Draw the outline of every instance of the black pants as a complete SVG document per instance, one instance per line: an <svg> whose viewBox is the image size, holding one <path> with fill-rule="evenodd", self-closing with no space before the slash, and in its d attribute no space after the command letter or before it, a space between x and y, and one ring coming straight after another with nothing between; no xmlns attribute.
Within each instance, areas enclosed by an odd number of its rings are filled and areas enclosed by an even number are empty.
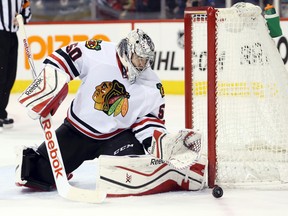
<svg viewBox="0 0 288 216"><path fill-rule="evenodd" d="M6 108L8 104L10 95L10 92L12 88L16 78L17 65L18 55L18 39L16 33L12 33L1 30L0 31L0 119L8 118L7 117L7 113Z"/></svg>
<svg viewBox="0 0 288 216"><path fill-rule="evenodd" d="M113 155L117 156L132 155L141 155L145 154L143 146L135 137L134 133L130 130L123 131L123 132L109 139L105 140L96 140L88 137L84 135L74 128L67 120L56 130L56 134L65 167L67 173L70 173L79 167L84 161L88 160L92 160L99 157L101 155ZM37 151L40 155L40 158L36 162L33 173L33 178L39 181L44 181L49 184L54 184L54 180L52 172L50 165L45 143L43 143L38 147Z"/></svg>

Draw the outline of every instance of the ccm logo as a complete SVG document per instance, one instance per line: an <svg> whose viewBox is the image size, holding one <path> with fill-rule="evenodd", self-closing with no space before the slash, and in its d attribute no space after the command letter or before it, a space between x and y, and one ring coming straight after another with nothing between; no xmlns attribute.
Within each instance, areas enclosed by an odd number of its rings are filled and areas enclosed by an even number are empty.
<svg viewBox="0 0 288 216"><path fill-rule="evenodd" d="M47 144L50 157L52 160L51 164L52 164L54 174L56 175L56 178L58 178L58 176L63 176L62 171L63 171L63 167L62 167L57 155L58 150L59 149L55 148L55 144L53 140L53 136L51 130L51 124L50 119L48 119L42 122L42 124L43 128L45 132L45 137Z"/></svg>

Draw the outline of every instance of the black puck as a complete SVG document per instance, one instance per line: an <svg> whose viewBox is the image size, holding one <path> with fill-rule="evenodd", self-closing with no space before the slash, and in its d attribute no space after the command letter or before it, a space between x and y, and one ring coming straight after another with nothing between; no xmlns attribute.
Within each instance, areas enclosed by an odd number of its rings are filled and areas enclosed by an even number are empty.
<svg viewBox="0 0 288 216"><path fill-rule="evenodd" d="M212 191L212 195L216 198L219 198L223 196L223 189L221 187L217 186L215 186Z"/></svg>

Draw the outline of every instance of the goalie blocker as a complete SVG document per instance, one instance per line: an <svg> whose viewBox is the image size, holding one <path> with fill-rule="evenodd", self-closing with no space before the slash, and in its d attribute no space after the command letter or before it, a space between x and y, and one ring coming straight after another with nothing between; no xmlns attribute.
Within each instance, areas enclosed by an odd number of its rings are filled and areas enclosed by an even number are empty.
<svg viewBox="0 0 288 216"><path fill-rule="evenodd" d="M134 196L147 195L172 191L179 191L183 190L190 191L197 191L204 188L206 180L206 171L207 159L204 155L199 156L199 160L189 167L181 170L176 169L172 166L166 163L162 159L155 158L150 155L134 156L107 156L103 155L99 157L98 166L99 174L100 176L97 181L96 184L99 189L107 192L107 197L117 197Z"/></svg>
<svg viewBox="0 0 288 216"><path fill-rule="evenodd" d="M58 69L47 66L46 65L41 72L33 82L21 95L18 100L20 103L28 109L28 115L33 119L37 119L41 117L39 116L45 117L49 114L54 115L57 110L59 106L66 97L68 93L68 86L69 76L64 72Z"/></svg>

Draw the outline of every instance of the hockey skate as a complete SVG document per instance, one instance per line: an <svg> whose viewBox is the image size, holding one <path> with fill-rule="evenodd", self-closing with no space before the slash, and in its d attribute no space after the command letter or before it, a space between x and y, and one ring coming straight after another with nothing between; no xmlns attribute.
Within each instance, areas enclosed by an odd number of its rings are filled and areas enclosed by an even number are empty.
<svg viewBox="0 0 288 216"><path fill-rule="evenodd" d="M20 187L22 186L37 190L44 191L48 191L52 189L52 187L45 184L29 177L30 169L29 165L32 158L36 158L38 154L36 152L33 148L30 148L23 146L19 148L18 148L16 152L16 163L17 163L15 171L15 184Z"/></svg>
<svg viewBox="0 0 288 216"><path fill-rule="evenodd" d="M56 189L55 185L53 185L46 183L47 182L37 180L31 177L30 176L31 169L30 166L31 160L36 160L39 155L35 150L34 148L22 146L23 147L19 147L16 151L16 160L15 179L15 184L20 187L24 186L35 190L44 191L50 191ZM73 174L71 173L67 175L68 180L72 178Z"/></svg>
<svg viewBox="0 0 288 216"><path fill-rule="evenodd" d="M15 177L15 184L18 186L24 186L27 182L27 180L22 179L22 171L23 157L24 151L28 148L24 146L23 146L16 148L16 160Z"/></svg>
<svg viewBox="0 0 288 216"><path fill-rule="evenodd" d="M13 127L14 121L12 118L6 118L4 119L0 119L0 127L4 128L5 129L9 129Z"/></svg>
<svg viewBox="0 0 288 216"><path fill-rule="evenodd" d="M24 155L28 148L24 146L23 146L16 148L16 160L15 177L15 184L20 187L21 186L26 186L27 180L25 180L22 176L22 168Z"/></svg>

